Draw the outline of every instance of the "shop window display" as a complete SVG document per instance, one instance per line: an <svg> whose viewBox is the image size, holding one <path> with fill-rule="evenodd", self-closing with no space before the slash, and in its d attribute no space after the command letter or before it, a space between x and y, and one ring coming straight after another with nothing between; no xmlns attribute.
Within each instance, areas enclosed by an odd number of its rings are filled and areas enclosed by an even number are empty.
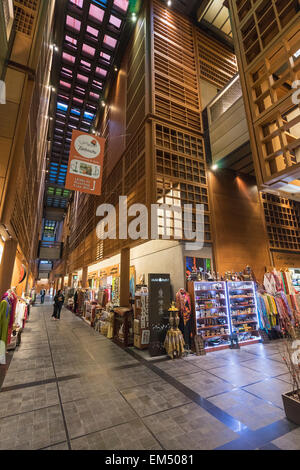
<svg viewBox="0 0 300 470"><path fill-rule="evenodd" d="M205 342L205 349L210 349L219 346L229 346L230 328L230 323L226 290L226 282L219 282L201 281L193 283L195 308L195 332L203 338Z"/></svg>
<svg viewBox="0 0 300 470"><path fill-rule="evenodd" d="M234 282L228 281L227 285L229 305L232 333L237 335L239 343L247 343L255 341L260 338L258 330L258 317L255 286L254 282L250 281L238 281Z"/></svg>

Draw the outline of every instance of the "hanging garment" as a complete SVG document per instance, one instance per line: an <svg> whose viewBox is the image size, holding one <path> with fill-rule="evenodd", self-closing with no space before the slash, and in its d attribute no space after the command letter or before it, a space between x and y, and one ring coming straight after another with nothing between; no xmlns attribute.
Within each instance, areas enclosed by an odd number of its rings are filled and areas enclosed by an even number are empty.
<svg viewBox="0 0 300 470"><path fill-rule="evenodd" d="M189 348L187 349L191 349L192 343L193 327L193 323L191 303L190 295L184 289L180 289L176 295L176 305L179 311L180 320L179 324L179 328L183 334L185 345Z"/></svg>
<svg viewBox="0 0 300 470"><path fill-rule="evenodd" d="M183 319L184 323L185 326L189 320L190 320L192 311L191 306L191 302L190 295L183 289L181 289L177 292L176 297L176 305Z"/></svg>
<svg viewBox="0 0 300 470"><path fill-rule="evenodd" d="M7 344L10 344L11 340L11 336L13 328L15 317L15 313L18 300L17 296L16 295L13 291L8 291L10 292L5 293L2 299L4 299L8 301L11 307L9 324L8 325Z"/></svg>
<svg viewBox="0 0 300 470"><path fill-rule="evenodd" d="M1 301L0 306L0 360L0 364L6 364L6 347L8 336L8 328L10 317L11 306L9 302L5 299Z"/></svg>
<svg viewBox="0 0 300 470"><path fill-rule="evenodd" d="M265 289L267 293L272 295L276 295L277 290L276 283L274 277L272 273L267 273L264 275L264 279L263 284Z"/></svg>

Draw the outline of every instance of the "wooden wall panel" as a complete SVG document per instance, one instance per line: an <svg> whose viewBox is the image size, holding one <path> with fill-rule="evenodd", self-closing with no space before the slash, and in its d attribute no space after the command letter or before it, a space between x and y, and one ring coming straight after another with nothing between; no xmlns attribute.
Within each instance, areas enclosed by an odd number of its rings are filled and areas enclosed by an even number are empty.
<svg viewBox="0 0 300 470"><path fill-rule="evenodd" d="M261 209L260 201L255 179L247 176L236 176L235 173L228 170L219 170L216 172L210 172L209 178L212 213L212 219L214 235L214 250L215 254L216 268L219 273L223 273L227 271L242 271L247 265L251 265L259 281L262 281L263 275L265 271L265 267L270 265L270 260L268 248L268 242L263 220L263 215Z"/></svg>

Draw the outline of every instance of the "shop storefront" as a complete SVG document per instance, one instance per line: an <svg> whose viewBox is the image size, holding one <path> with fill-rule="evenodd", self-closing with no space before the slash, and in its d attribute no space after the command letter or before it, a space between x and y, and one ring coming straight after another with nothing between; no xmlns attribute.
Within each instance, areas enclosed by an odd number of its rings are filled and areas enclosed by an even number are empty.
<svg viewBox="0 0 300 470"><path fill-rule="evenodd" d="M182 340L186 353L196 353L200 346L205 353L227 348L235 348L263 341L283 337L290 326L300 320L300 301L294 286L293 275L289 269L267 272L263 280L258 280L251 268L247 267L241 272L215 273L212 248L206 247L198 251L187 251L184 243L160 240L149 242L131 249L130 254L130 261L128 305L120 305L121 263L121 256L119 255L87 267L87 285L82 284L82 270L72 275L72 286L65 289L67 307L86 321L90 326L122 346L134 346L138 351L147 349L152 357L167 354L175 358L182 354L175 349ZM277 288L272 290L268 281L269 277ZM170 340L170 330L174 336Z"/></svg>

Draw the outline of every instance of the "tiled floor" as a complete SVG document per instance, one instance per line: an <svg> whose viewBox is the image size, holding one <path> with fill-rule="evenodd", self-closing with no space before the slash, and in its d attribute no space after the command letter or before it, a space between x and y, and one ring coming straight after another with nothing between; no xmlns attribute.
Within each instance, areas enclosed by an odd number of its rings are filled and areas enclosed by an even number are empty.
<svg viewBox="0 0 300 470"><path fill-rule="evenodd" d="M300 428L286 420L283 408L281 394L290 390L289 377L281 359L280 342L245 346L239 350L226 350L208 354L203 357L190 356L176 361L159 358L149 360L146 352L138 353L132 347L125 352L109 340L95 332L69 311L63 309L61 322L51 321L51 306L44 305L32 308L30 320L22 335L22 344L9 358L8 367L0 366L0 381L4 379L1 389L0 414L1 449L98 450L154 450L269 449L300 450Z"/></svg>

